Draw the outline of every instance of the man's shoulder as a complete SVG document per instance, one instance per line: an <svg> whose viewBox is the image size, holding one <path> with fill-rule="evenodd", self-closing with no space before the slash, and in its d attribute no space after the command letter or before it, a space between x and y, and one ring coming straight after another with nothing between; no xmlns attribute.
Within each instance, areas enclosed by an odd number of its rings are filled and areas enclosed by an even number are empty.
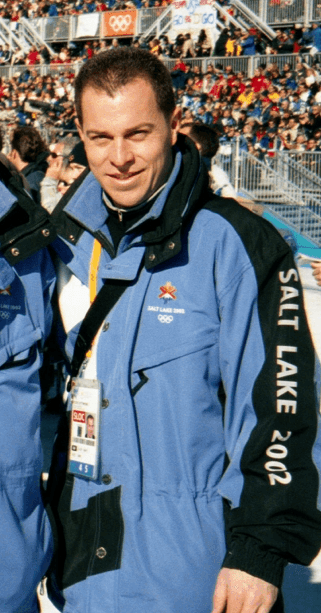
<svg viewBox="0 0 321 613"><path fill-rule="evenodd" d="M269 221L254 213L250 210L240 205L237 201L232 198L225 198L213 195L201 208L224 221L225 227L228 227L241 241L251 261L256 267L265 268L267 261L271 261L283 256L290 251L290 248L278 231ZM213 218L213 224L217 223Z"/></svg>
<svg viewBox="0 0 321 613"><path fill-rule="evenodd" d="M42 207L35 203L25 189L20 178L14 174L0 161L0 198L1 202L0 211L0 251L2 255L9 264L14 266L20 262L28 258L49 244L54 240L56 233L48 214Z"/></svg>

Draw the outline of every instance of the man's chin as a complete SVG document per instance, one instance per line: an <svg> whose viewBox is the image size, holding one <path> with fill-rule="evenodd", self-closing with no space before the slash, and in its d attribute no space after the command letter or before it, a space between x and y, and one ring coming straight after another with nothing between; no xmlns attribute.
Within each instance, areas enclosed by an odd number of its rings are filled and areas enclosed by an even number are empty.
<svg viewBox="0 0 321 613"><path fill-rule="evenodd" d="M106 191L113 205L117 208L123 209L130 208L137 206L149 198L148 194L143 194L138 192L134 192L131 190L126 191L122 191L121 193L110 192Z"/></svg>

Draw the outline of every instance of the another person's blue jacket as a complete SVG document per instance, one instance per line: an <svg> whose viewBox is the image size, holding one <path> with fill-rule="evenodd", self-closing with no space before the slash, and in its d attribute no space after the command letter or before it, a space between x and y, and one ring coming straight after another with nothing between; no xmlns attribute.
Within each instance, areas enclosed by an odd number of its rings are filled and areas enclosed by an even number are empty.
<svg viewBox="0 0 321 613"><path fill-rule="evenodd" d="M1 414L0 419L0 518L0 613L38 613L36 587L49 566L53 548L51 530L42 499L40 483L42 468L42 451L40 435L41 392L39 378L39 369L42 363L42 349L51 325L51 305L50 300L54 282L54 271L47 249L37 249L37 242L41 246L44 233L51 232L40 222L44 217L30 201L29 219L37 220L32 233L30 226L25 233L26 211L20 207L16 196L0 181L0 391Z"/></svg>

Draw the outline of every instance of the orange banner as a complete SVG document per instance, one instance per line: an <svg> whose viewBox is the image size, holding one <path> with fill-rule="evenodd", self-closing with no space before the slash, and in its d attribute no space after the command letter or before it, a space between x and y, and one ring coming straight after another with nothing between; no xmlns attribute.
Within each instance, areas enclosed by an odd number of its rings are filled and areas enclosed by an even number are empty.
<svg viewBox="0 0 321 613"><path fill-rule="evenodd" d="M105 12L102 14L103 18L102 27L102 37L109 37L134 36L136 33L136 29L137 9L132 10L116 11Z"/></svg>

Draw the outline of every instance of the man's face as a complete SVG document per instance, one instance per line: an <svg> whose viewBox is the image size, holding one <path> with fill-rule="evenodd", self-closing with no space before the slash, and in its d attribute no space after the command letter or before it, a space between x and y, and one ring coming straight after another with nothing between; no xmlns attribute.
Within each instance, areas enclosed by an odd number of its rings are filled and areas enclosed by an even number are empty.
<svg viewBox="0 0 321 613"><path fill-rule="evenodd" d="M138 78L118 90L113 98L103 92L88 86L83 92L82 99L83 122L81 127L78 123L79 132L84 144L89 166L98 181L116 206L123 208L133 207L148 199L168 179L172 166L171 146L176 143L180 114L180 110L176 110L170 119L166 119L157 104L155 94L150 83L142 78Z"/></svg>
<svg viewBox="0 0 321 613"><path fill-rule="evenodd" d="M93 438L94 432L94 420L92 417L88 417L87 420L87 438Z"/></svg>

